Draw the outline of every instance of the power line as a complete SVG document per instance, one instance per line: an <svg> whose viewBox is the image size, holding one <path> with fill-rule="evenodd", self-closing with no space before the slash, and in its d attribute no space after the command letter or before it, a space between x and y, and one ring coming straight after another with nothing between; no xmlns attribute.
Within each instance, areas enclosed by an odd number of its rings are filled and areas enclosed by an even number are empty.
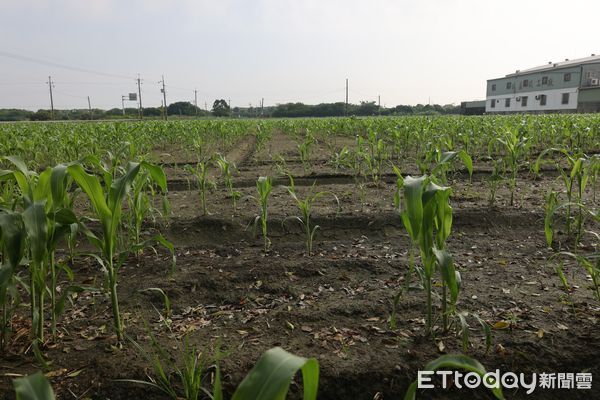
<svg viewBox="0 0 600 400"><path fill-rule="evenodd" d="M61 90L62 91L57 91L55 88L53 92L56 94L59 94L65 96L76 98L86 98L87 96L76 95L64 92ZM53 85L57 82L53 81Z"/></svg>
<svg viewBox="0 0 600 400"><path fill-rule="evenodd" d="M0 85L7 86L13 86L30 85L38 85L41 83L38 81L36 82L0 82Z"/></svg>
<svg viewBox="0 0 600 400"><path fill-rule="evenodd" d="M3 51L0 51L0 56L13 59L37 64L81 72L86 73L99 75L123 79L131 79L131 77L115 74L102 72L83 68L70 66L58 63L51 61L39 59L12 53Z"/></svg>
<svg viewBox="0 0 600 400"><path fill-rule="evenodd" d="M363 97L364 97L365 100L371 98L372 96L373 95L368 95L357 91L355 90L351 90L349 91L355 94L357 94Z"/></svg>
<svg viewBox="0 0 600 400"><path fill-rule="evenodd" d="M62 85L94 85L109 86L107 85L122 86L127 84L123 82L66 82L60 81L56 83L58 83Z"/></svg>

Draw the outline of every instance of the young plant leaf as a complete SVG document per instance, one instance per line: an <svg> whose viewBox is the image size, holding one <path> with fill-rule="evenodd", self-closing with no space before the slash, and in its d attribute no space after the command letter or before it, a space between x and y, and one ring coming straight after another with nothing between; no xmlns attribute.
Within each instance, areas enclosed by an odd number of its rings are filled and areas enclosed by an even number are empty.
<svg viewBox="0 0 600 400"><path fill-rule="evenodd" d="M303 400L315 400L317 395L319 372L319 366L317 360L313 358L308 359L291 354L279 347L275 347L265 352L254 367L240 384L234 394L231 400L252 400L256 399L267 400L284 400L287 394L291 380L295 375L299 369L302 371L304 390Z"/></svg>
<svg viewBox="0 0 600 400"><path fill-rule="evenodd" d="M19 400L54 400L55 396L52 388L46 377L40 372L21 378L13 379L13 385L15 389L16 399Z"/></svg>

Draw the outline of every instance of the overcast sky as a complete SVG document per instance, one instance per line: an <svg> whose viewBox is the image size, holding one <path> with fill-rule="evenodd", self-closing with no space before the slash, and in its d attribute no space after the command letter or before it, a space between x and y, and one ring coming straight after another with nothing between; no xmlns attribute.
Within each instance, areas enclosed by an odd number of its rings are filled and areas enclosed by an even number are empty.
<svg viewBox="0 0 600 400"><path fill-rule="evenodd" d="M344 81L350 78L349 102L372 101L380 94L382 105L433 103L446 104L485 97L485 80L552 61L578 58L600 53L599 0L494 0L393 1L389 0L212 0L0 0L0 108L49 108L48 75L55 81L55 108L86 108L88 95L94 108L121 107L121 94L137 91L134 80L140 73L144 107L161 105L161 95L158 82L165 75L168 103L182 100L193 101L195 88L198 92L198 106L211 105L215 98L231 99L233 106L258 105L262 96L266 105L296 101L312 104L322 102L344 101Z"/></svg>

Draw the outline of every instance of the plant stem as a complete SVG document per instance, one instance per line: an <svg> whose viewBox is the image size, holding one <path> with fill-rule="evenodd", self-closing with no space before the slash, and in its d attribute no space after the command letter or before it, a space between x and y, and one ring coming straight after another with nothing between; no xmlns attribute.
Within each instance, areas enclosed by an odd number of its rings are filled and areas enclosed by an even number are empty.
<svg viewBox="0 0 600 400"><path fill-rule="evenodd" d="M123 329L120 315L118 299L117 290L117 274L111 257L108 261L109 262L109 266L108 270L111 301L112 310L113 314L113 321L118 340L121 341L123 340Z"/></svg>
<svg viewBox="0 0 600 400"><path fill-rule="evenodd" d="M414 270L414 248L412 244L409 248L409 268L405 276L405 290L408 292L410 284L410 280Z"/></svg>
<svg viewBox="0 0 600 400"><path fill-rule="evenodd" d="M447 288L445 282L443 282L442 285L442 313L443 329L445 333L449 329L448 325L447 304Z"/></svg>
<svg viewBox="0 0 600 400"><path fill-rule="evenodd" d="M57 279L57 275L55 265L55 257L53 251L50 256L51 281L51 292L50 290L51 302L52 334L53 338L56 338L56 326L57 322L56 307L56 301Z"/></svg>
<svg viewBox="0 0 600 400"><path fill-rule="evenodd" d="M431 335L432 331L432 294L431 281L430 277L426 277L425 285L427 293L427 306L426 304L427 309L426 330L427 335Z"/></svg>
<svg viewBox="0 0 600 400"><path fill-rule="evenodd" d="M40 343L42 343L44 339L44 307L45 289L42 285L42 287L38 287L39 292L38 309L37 332L36 336Z"/></svg>

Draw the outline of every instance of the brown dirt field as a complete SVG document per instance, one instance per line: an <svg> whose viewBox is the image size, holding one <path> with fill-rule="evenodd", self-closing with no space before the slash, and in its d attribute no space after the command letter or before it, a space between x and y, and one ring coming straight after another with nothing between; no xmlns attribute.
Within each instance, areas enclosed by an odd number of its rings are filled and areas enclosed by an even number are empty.
<svg viewBox="0 0 600 400"><path fill-rule="evenodd" d="M269 154L283 154L293 160L294 140L281 134L254 158L254 142L247 137L226 156L240 167L235 186L243 193L234 214L226 190L219 188L208 195L211 215L201 216L197 190L188 191L181 165L189 160L176 160L169 171L172 217L168 227L147 224L148 231L159 229L176 245L177 268L170 276L170 255L159 249L157 254L147 250L140 258L131 257L121 271L119 293L127 334L148 349L150 345L144 320L164 347L170 350L185 333L195 345L211 353L218 342L227 355L221 362L227 392L231 393L265 350L278 345L295 354L318 359L321 369L319 399L400 399L420 368L443 353L462 353L461 340L455 327L445 334L437 327L435 340L424 337L425 293L416 287L403 295L398 313L398 328L392 331L387 322L393 298L408 267L409 240L391 200L394 190L393 176L388 176L379 184L367 183L363 206L352 175L335 174L326 164L315 162L313 175L297 179L299 194L305 194L316 179L316 188L337 194L342 210L327 196L315 208L312 222L319 225L313 257L305 254L303 233L295 222L284 220L297 212L286 189L277 185L270 200L272 250L266 255L262 253L262 239L254 237L251 223L257 210L254 183L258 175L275 172ZM573 287L572 308L548 258L553 254L546 248L543 227L543 197L548 187L560 187L552 173L536 180L523 173L519 178L516 207L507 206L508 191L501 187L495 208L488 206L484 172L475 175L472 184L464 174L452 175L454 222L448 245L463 281L458 310L478 315L491 325L504 320L512 322L506 329L493 329L493 347L486 352L484 336L476 320L467 316L471 330L471 345L467 352L491 370L522 372L578 372L586 370L600 377L600 306L594 299L584 271L567 261L564 271ZM143 379L150 366L129 342L121 349L114 348L109 299L103 292L83 292L61 318L59 340L47 343L44 353L52 361L50 378L60 399L159 399L165 396L146 387L113 381L117 379ZM9 374L25 374L39 369L27 345L28 320L19 319L21 330L7 353L0 356L0 398L12 399ZM505 390L507 399L600 399L599 391L536 390L533 395ZM75 279L80 283L100 285L103 279L93 259L82 256L74 265ZM421 392L417 398L490 399L489 391L454 390ZM139 290L160 286L174 305L169 327L158 316L163 304L160 296ZM301 398L298 383L292 384L292 398ZM303 174L302 165L294 162L293 174ZM591 251L591 237L584 240L583 251ZM315 158L324 160L327 151L320 149ZM275 183L288 184L284 178Z"/></svg>

